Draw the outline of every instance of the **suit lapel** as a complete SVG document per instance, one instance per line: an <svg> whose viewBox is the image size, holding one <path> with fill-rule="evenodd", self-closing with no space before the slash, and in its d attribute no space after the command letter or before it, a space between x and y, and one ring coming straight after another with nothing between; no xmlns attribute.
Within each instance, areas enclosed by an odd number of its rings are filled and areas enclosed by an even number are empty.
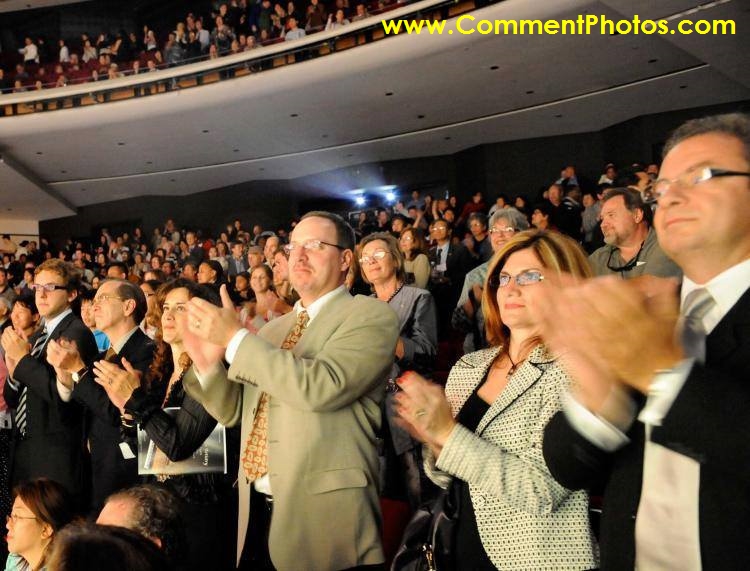
<svg viewBox="0 0 750 571"><path fill-rule="evenodd" d="M537 382L549 365L553 364L553 360L548 354L544 346L538 345L524 362L510 378L506 386L485 414L477 427L476 433L480 435L491 422Z"/></svg>
<svg viewBox="0 0 750 571"><path fill-rule="evenodd" d="M750 338L750 289L748 289L726 315L706 338L706 353L709 366L720 366L740 345L742 341Z"/></svg>

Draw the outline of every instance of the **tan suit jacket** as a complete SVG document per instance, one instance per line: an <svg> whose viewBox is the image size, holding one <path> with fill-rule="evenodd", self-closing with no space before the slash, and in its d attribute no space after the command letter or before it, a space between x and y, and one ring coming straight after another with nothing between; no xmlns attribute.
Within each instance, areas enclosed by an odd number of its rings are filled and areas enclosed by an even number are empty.
<svg viewBox="0 0 750 571"><path fill-rule="evenodd" d="M188 393L204 405L219 422L231 426L241 421L242 445L246 442L262 391L269 393L268 467L274 502L269 544L272 561L278 570L299 569L329 571L384 562L380 536L380 517L378 493L378 461L375 436L381 422L380 405L384 397L384 380L392 363L398 332L397 316L386 304L363 296L351 297L344 289L326 303L291 351L278 348L297 320L294 312L269 322L256 336L246 335L228 372L229 381L221 374L211 375L200 383L191 371L183 382ZM238 562L242 551L250 514L250 484L240 466L239 487Z"/></svg>

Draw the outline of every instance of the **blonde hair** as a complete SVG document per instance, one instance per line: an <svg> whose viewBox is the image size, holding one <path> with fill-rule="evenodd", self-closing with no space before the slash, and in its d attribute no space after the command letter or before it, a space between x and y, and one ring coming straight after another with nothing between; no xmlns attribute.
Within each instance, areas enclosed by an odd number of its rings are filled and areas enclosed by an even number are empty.
<svg viewBox="0 0 750 571"><path fill-rule="evenodd" d="M487 341L490 346L507 345L509 330L502 321L497 298L497 288L490 285L502 270L510 256L516 252L529 249L539 258L543 267L558 274L567 273L577 277L588 278L593 275L588 259L579 244L567 236L556 231L531 230L517 233L490 260L483 292L482 305L485 321L485 329Z"/></svg>

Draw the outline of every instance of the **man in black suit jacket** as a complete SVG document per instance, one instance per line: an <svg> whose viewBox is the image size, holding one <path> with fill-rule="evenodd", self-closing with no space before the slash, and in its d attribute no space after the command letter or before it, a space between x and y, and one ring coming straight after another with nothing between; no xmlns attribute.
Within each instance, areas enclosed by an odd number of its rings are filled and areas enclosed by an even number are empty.
<svg viewBox="0 0 750 571"><path fill-rule="evenodd" d="M563 351L577 388L545 429L544 456L552 474L569 488L594 487L599 481L605 484L601 535L602 569L750 569L750 441L750 218L750 116L733 114L690 121L678 129L667 142L661 174L650 190L658 203L654 223L661 247L685 271L681 292L680 343L676 338L677 305L660 279L637 283L606 279L555 290L554 304L543 304L548 324L544 336L555 351Z"/></svg>
<svg viewBox="0 0 750 571"><path fill-rule="evenodd" d="M76 348L64 342L51 342L47 359L54 367L63 387L60 392L62 400L72 399L85 407L86 415L86 433L91 454L92 484L92 513L98 513L109 495L116 491L133 485L137 479L136 452L121 437L120 429L122 420L119 410L110 401L104 389L95 382L93 373L85 364ZM93 301L93 311L97 327L109 337L111 347L108 351L100 353L98 358L121 364L123 357L144 376L153 360L155 345L138 327L147 310L147 301L140 287L128 281L110 279L101 284Z"/></svg>
<svg viewBox="0 0 750 571"><path fill-rule="evenodd" d="M463 244L456 244L451 241L452 227L450 223L443 219L438 219L430 226L430 237L436 244L429 250L429 257L432 271L428 287L435 300L438 317L438 332L441 339L448 337L450 330L450 321L452 313L458 301L466 274L478 263Z"/></svg>
<svg viewBox="0 0 750 571"><path fill-rule="evenodd" d="M78 345L84 363L90 364L97 353L97 347L92 333L72 311L70 305L76 297L80 278L73 265L54 258L41 264L35 271L35 298L38 309L45 322L44 328L27 340L18 335L12 328L6 329L2 337L10 379L4 386L4 396L7 404L14 412L14 430L11 451L11 484L39 477L47 477L62 483L72 493L80 496L84 490L84 475L83 416L79 404L65 402L59 397L55 370L46 362L47 348L50 341L64 337Z"/></svg>

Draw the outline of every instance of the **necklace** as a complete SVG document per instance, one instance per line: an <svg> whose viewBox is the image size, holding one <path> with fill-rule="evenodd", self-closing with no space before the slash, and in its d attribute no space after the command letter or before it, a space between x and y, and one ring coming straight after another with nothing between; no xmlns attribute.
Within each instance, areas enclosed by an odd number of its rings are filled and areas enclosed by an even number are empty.
<svg viewBox="0 0 750 571"><path fill-rule="evenodd" d="M522 363L523 359L521 359L517 362L513 361L513 360L509 353L504 353L511 365L508 369L506 373L506 377L512 376L515 372L520 364ZM504 367L499 364L504 361L501 359L493 366L498 369L503 369Z"/></svg>
<svg viewBox="0 0 750 571"><path fill-rule="evenodd" d="M403 282L401 283L400 283L396 289L389 297L386 301L386 303L390 303L390 301L394 299L394 298L401 290L404 287L405 283Z"/></svg>

